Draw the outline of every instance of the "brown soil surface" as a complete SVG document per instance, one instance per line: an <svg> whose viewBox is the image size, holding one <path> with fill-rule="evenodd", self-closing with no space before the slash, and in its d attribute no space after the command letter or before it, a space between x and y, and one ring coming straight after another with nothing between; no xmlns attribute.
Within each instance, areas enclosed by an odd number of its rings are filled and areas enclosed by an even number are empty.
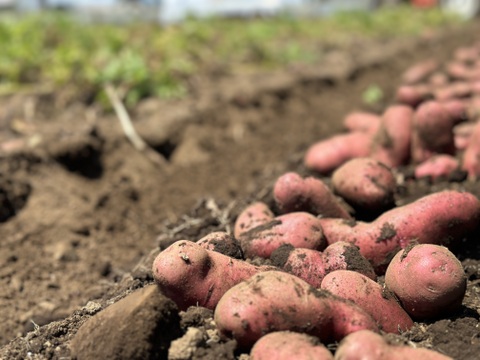
<svg viewBox="0 0 480 360"><path fill-rule="evenodd" d="M315 141L341 131L341 121L348 112L359 109L380 111L391 102L402 72L416 61L433 56L439 59L449 59L454 49L478 39L480 24L472 24L461 28L427 34L419 39L363 43L344 49L334 49L324 63L306 67L293 67L277 73L237 76L200 84L193 98L176 102L145 101L131 115L140 134L164 161L159 163L134 148L124 135L116 116L76 103L64 107L49 96L23 95L0 100L0 315L0 359L72 358L71 343L81 324L103 309L152 282L150 270L152 261L159 249L180 238L196 240L213 230L229 230L239 211L255 198L271 201L270 191L274 179L287 170L303 171L300 160L306 148ZM480 287L480 250L478 244L470 243L458 252L469 277L468 291L462 312L452 317L429 323L419 323L408 333L393 340L410 341L434 348L457 359L475 359L480 352ZM466 181L430 183L426 181L413 181L406 184L396 198L398 206L445 187L466 189L480 196L480 184ZM106 335L119 330L119 321L113 310L106 318L112 323L92 340L87 334L75 338L73 349L93 347L110 351L108 358L133 358L127 353L106 345L114 340ZM192 308L182 316L179 330L171 314L163 316L172 327L160 330L164 338L175 338L190 325L206 331L210 312ZM231 358L239 355L231 341L197 346L192 358ZM374 83L385 92L385 100L371 109L362 102L362 92ZM122 332L124 349L138 344L132 319L132 332ZM168 341L151 353L163 358ZM130 303L142 303L152 290ZM137 313L126 311L125 318L134 319Z"/></svg>

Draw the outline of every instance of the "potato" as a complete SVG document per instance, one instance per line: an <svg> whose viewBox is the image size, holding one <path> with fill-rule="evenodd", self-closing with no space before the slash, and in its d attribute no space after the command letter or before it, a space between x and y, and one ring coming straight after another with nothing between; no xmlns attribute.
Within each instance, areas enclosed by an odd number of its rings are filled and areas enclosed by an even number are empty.
<svg viewBox="0 0 480 360"><path fill-rule="evenodd" d="M465 150L468 146L472 134L476 124L475 122L465 122L457 125L453 127L455 149L460 150Z"/></svg>
<svg viewBox="0 0 480 360"><path fill-rule="evenodd" d="M264 202L259 201L250 205L242 211L236 220L234 227L234 237L238 239L242 233L246 232L255 227L269 222L275 217L274 213L270 209Z"/></svg>
<svg viewBox="0 0 480 360"><path fill-rule="evenodd" d="M416 319L428 319L447 315L459 309L462 303L466 290L467 279L461 263L446 247L432 244L422 244L400 251L392 260L387 269L385 276L385 284L397 296L405 310Z"/></svg>
<svg viewBox="0 0 480 360"><path fill-rule="evenodd" d="M460 163L458 159L450 155L444 154L438 154L440 155L435 155L415 167L414 174L417 179L426 177L430 178L434 180L441 178L446 178L456 170L460 168Z"/></svg>
<svg viewBox="0 0 480 360"><path fill-rule="evenodd" d="M448 64L446 70L449 76L454 79L471 81L480 80L480 69L475 67L469 67L463 63L454 61Z"/></svg>
<svg viewBox="0 0 480 360"><path fill-rule="evenodd" d="M290 360L294 359L299 360L333 360L333 356L325 346L319 342L318 338L304 334L288 331L279 331L265 335L258 340L253 347L250 353L250 360Z"/></svg>
<svg viewBox="0 0 480 360"><path fill-rule="evenodd" d="M425 196L412 203L389 210L372 222L349 222L342 219L319 219L326 241L330 244L340 241L345 241L353 243L359 247L361 254L371 262L377 273L383 273L391 259L401 248L405 248L413 242L438 244L447 245L457 243L463 238L471 233L478 227L480 219L480 203L476 196L470 193L452 190L445 190Z"/></svg>
<svg viewBox="0 0 480 360"><path fill-rule="evenodd" d="M437 352L423 348L414 348L407 346L397 346L389 345L381 335L368 330L361 330L345 337L341 342L335 353L334 360L404 360L408 359L417 360L452 360L454 359Z"/></svg>
<svg viewBox="0 0 480 360"><path fill-rule="evenodd" d="M472 95L473 91L472 85L468 82L464 81L456 81L458 82L451 83L434 91L433 95L435 99L441 102L453 99L457 99L467 97Z"/></svg>
<svg viewBox="0 0 480 360"><path fill-rule="evenodd" d="M413 111L409 106L403 105L392 105L385 110L382 116L382 121L379 129L374 137L371 150L369 156L392 168L404 165L410 160L410 143L412 128Z"/></svg>
<svg viewBox="0 0 480 360"><path fill-rule="evenodd" d="M344 128L349 131L356 131L368 133L374 134L378 130L381 121L381 117L375 114L370 113L366 112L357 111L349 114L344 118L343 123Z"/></svg>
<svg viewBox="0 0 480 360"><path fill-rule="evenodd" d="M432 91L431 86L424 84L420 84L418 85L405 85L398 87L396 92L395 99L398 103L407 105L412 107L416 107L423 102L428 100L432 98Z"/></svg>
<svg viewBox="0 0 480 360"><path fill-rule="evenodd" d="M413 326L413 321L407 313L399 304L393 294L371 279L355 271L343 270L338 270L329 273L324 278L321 284L321 289L327 290L335 295L352 301L372 316L378 324L380 329L388 333L400 333L409 329Z"/></svg>
<svg viewBox="0 0 480 360"><path fill-rule="evenodd" d="M314 215L321 215L324 217L331 217L351 219L352 218L348 212L338 200L330 189L322 180L312 177L308 177L304 179L298 174L294 172L289 172L279 177L274 184L273 195L276 205L281 213L287 213L301 211L308 212Z"/></svg>
<svg viewBox="0 0 480 360"><path fill-rule="evenodd" d="M268 223L258 226L242 234L239 238L240 243L246 257L251 258L256 257L269 258L274 250L284 244L289 244L295 247L322 250L327 246L320 224L319 219L311 214L304 212L293 212L287 214L278 216Z"/></svg>
<svg viewBox="0 0 480 360"><path fill-rule="evenodd" d="M306 168L321 174L328 174L347 161L356 157L364 157L369 155L372 141L372 135L361 132L349 132L351 133L339 134L318 142L309 147L304 157L304 164Z"/></svg>
<svg viewBox="0 0 480 360"><path fill-rule="evenodd" d="M295 276L284 272L274 271L268 271L253 276L247 280L240 283L226 292L219 302L214 313L214 320L220 333L224 336L234 338L240 348L249 348L264 335L271 332L287 330L305 333L317 337L323 342L338 341L350 333L363 329L378 331L378 327L370 315L354 304L323 291L318 290Z"/></svg>
<svg viewBox="0 0 480 360"><path fill-rule="evenodd" d="M374 159L366 157L367 158L358 158L350 160L335 170L332 175L332 185L334 192L344 199L344 200L356 210L357 217L366 218L370 218L375 217L384 211L394 206L394 195L397 187L395 178L391 169L382 163Z"/></svg>
<svg viewBox="0 0 480 360"><path fill-rule="evenodd" d="M453 132L453 127L463 119L458 117L458 108L453 105L446 106L436 101L428 101L421 105L416 111L414 117L414 122L412 138L412 161L417 164L426 161L435 154L443 153L444 154L454 155L456 150L455 147Z"/></svg>
<svg viewBox="0 0 480 360"><path fill-rule="evenodd" d="M338 242L327 247L324 252L309 249L299 248L294 248L290 245L283 245L272 253L271 259L273 265L301 278L313 287L319 288L325 275L333 271L341 269L347 269L361 272L372 279L376 279L376 275L371 265L360 253L358 247L352 244L345 242Z"/></svg>
<svg viewBox="0 0 480 360"><path fill-rule="evenodd" d="M229 288L259 272L273 269L268 266L255 266L246 262L232 258L216 252L207 250L195 243L185 240L176 242L160 253L153 262L152 270L154 279L163 293L174 301L181 310L185 310L190 306L197 305L211 309L215 308L220 298Z"/></svg>
<svg viewBox="0 0 480 360"><path fill-rule="evenodd" d="M428 84L432 86L433 89L447 85L449 83L449 79L447 75L443 72L437 71L439 72L435 72L429 77L428 82Z"/></svg>
<svg viewBox="0 0 480 360"><path fill-rule="evenodd" d="M440 64L436 59L427 59L411 66L402 74L402 82L405 84L415 84L425 80L433 73L438 69Z"/></svg>
<svg viewBox="0 0 480 360"><path fill-rule="evenodd" d="M195 243L208 250L215 251L222 254L238 259L243 259L243 252L239 243L235 238L226 232L219 231L208 234Z"/></svg>
<svg viewBox="0 0 480 360"><path fill-rule="evenodd" d="M480 122L477 122L473 129L467 146L462 157L462 163L461 168L468 173L468 178L472 180L478 179L480 175Z"/></svg>

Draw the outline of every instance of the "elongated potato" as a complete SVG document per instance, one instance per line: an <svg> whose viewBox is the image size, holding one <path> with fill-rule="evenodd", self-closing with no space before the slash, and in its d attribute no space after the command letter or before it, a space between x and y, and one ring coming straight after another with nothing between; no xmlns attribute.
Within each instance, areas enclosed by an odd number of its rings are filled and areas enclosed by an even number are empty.
<svg viewBox="0 0 480 360"><path fill-rule="evenodd" d="M404 309L400 305L392 293L371 279L355 271L343 270L338 270L329 273L324 278L321 284L321 289L327 290L335 295L352 301L363 309L375 319L382 330L389 333L400 333L409 329L413 326L413 321Z"/></svg>
<svg viewBox="0 0 480 360"><path fill-rule="evenodd" d="M255 266L246 262L232 258L214 251L207 250L195 243L185 240L176 242L160 253L154 261L152 269L154 278L163 293L174 301L181 310L185 310L190 306L202 306L212 310L226 291L233 286L259 272L273 269L268 266Z"/></svg>
<svg viewBox="0 0 480 360"><path fill-rule="evenodd" d="M432 244L421 244L401 251L393 258L387 269L385 276L385 284L397 296L405 310L414 318L424 320L448 315L460 308L466 291L467 279L461 263L446 247Z"/></svg>
<svg viewBox="0 0 480 360"><path fill-rule="evenodd" d="M237 218L234 227L234 235L237 239L244 233L257 226L270 222L275 216L266 203L259 201L248 206L243 210Z"/></svg>
<svg viewBox="0 0 480 360"><path fill-rule="evenodd" d="M428 177L434 180L441 178L446 178L456 170L460 168L460 163L458 159L450 155L444 154L440 154L433 156L427 160L419 164L415 168L414 172L416 179L421 178Z"/></svg>
<svg viewBox="0 0 480 360"><path fill-rule="evenodd" d="M304 179L298 174L294 172L288 172L279 177L274 184L273 196L278 208L281 213L286 213L302 211L310 213L314 215L320 215L324 217L330 217L351 219L352 218L348 212L341 204L327 185L320 179L312 177L308 177Z"/></svg>
<svg viewBox="0 0 480 360"><path fill-rule="evenodd" d="M427 59L411 66L402 74L402 82L405 84L415 84L421 82L425 80L433 73L439 68L440 64L436 59Z"/></svg>
<svg viewBox="0 0 480 360"><path fill-rule="evenodd" d="M256 257L269 258L274 250L285 244L289 244L295 247L322 250L326 247L326 242L320 224L319 219L311 214L304 212L294 212L278 216L268 223L258 226L242 234L239 238L240 243L246 257L251 258Z"/></svg>
<svg viewBox="0 0 480 360"><path fill-rule="evenodd" d="M284 272L274 271L268 271L253 276L233 287L221 298L215 310L214 319L218 329L223 336L234 338L237 342L240 348L249 348L261 337L270 332L287 330L305 333L317 337L323 342L339 341L348 334L363 329L378 331L376 323L370 316L355 304L334 296L327 292L318 290L295 276Z"/></svg>
<svg viewBox="0 0 480 360"><path fill-rule="evenodd" d="M469 180L477 180L480 176L480 122L477 122L475 126L472 131L469 141L462 158L462 163L461 168L467 172Z"/></svg>
<svg viewBox="0 0 480 360"><path fill-rule="evenodd" d="M250 360L290 360L294 359L299 360L333 360L333 354L315 337L300 333L288 331L279 331L265 335L258 340L253 347L250 353Z"/></svg>
<svg viewBox="0 0 480 360"><path fill-rule="evenodd" d="M403 85L399 87L396 92L395 98L398 103L407 105L412 107L416 107L423 102L428 100L433 97L432 93L432 89L430 85L424 84L417 85Z"/></svg>
<svg viewBox="0 0 480 360"><path fill-rule="evenodd" d="M371 223L361 222L349 222L342 219L319 219L326 240L330 244L340 241L352 242L360 248L361 254L371 262L377 273L383 273L392 258L401 248L405 248L413 242L438 244L447 246L456 243L477 229L480 221L480 203L476 196L470 193L451 190L445 190L425 196L412 203L387 211Z"/></svg>
<svg viewBox="0 0 480 360"><path fill-rule="evenodd" d="M347 336L343 339L335 353L334 360L403 360L407 359L418 360L454 360L452 358L431 350L423 348L414 348L407 346L397 346L389 345L382 336L374 332L367 330L361 330Z"/></svg>
<svg viewBox="0 0 480 360"><path fill-rule="evenodd" d="M381 117L375 114L367 112L357 111L350 113L345 117L343 121L343 125L345 129L351 132L357 131L362 132L373 134L377 131L380 125L381 121Z"/></svg>

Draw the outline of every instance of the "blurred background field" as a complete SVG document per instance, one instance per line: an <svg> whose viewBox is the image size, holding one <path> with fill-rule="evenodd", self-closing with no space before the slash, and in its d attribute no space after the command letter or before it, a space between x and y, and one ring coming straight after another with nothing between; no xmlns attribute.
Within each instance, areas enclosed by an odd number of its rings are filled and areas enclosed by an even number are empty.
<svg viewBox="0 0 480 360"><path fill-rule="evenodd" d="M256 11L239 8L224 9L224 16L212 16L213 12L206 9L193 16L184 11L182 21L159 21L160 1L132 4L150 9L151 18L135 17L132 11L128 22L112 17L101 18L85 17L86 9L90 9L90 14L99 9L115 9L115 0L83 0L71 3L65 0L25 1L0 0L4 10L0 15L0 96L18 93L48 93L61 90L71 98L88 104L102 102L106 104L103 90L106 83L115 85L127 106L132 106L145 97L176 98L187 96L200 76L212 77L257 70L266 71L301 63L318 64L331 47L344 46L363 38L383 40L401 37L417 36L435 28L455 25L464 20L454 14L436 7L419 9L408 4L375 8L373 1L346 2L314 2L309 13L299 0L288 1L287 7L276 7L280 1L267 1L265 7ZM198 1L195 8L201 9L202 1ZM189 2L177 3L178 9Z"/></svg>

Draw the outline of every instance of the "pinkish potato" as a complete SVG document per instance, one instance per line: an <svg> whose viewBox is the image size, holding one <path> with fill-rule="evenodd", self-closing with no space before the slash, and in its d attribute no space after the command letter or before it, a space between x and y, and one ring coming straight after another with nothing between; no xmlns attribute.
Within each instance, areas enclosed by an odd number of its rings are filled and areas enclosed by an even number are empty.
<svg viewBox="0 0 480 360"><path fill-rule="evenodd" d="M442 102L449 100L454 99L464 98L472 95L473 91L473 88L471 83L464 81L456 81L458 82L451 83L434 91L433 94L435 99Z"/></svg>
<svg viewBox="0 0 480 360"><path fill-rule="evenodd" d="M359 132L351 132L349 133L336 135L316 143L309 147L304 157L304 165L309 169L322 174L328 174L347 161L356 157L364 157L369 155L372 141L372 135L367 133Z"/></svg>
<svg viewBox="0 0 480 360"><path fill-rule="evenodd" d="M439 62L434 59L427 59L411 66L402 74L402 82L405 84L415 84L425 80L433 73L439 68Z"/></svg>
<svg viewBox="0 0 480 360"><path fill-rule="evenodd" d="M288 331L280 331L266 334L258 340L253 347L250 353L250 360L290 360L294 359L299 360L333 360L333 356L327 348L315 337L300 333Z"/></svg>
<svg viewBox="0 0 480 360"><path fill-rule="evenodd" d="M467 112L467 117L469 120L476 121L480 120L480 90L478 94L470 99L469 104L468 102L467 107L466 114Z"/></svg>
<svg viewBox="0 0 480 360"><path fill-rule="evenodd" d="M163 293L174 301L181 310L185 310L190 306L200 306L213 309L226 291L233 286L259 272L272 269L272 267L264 266L255 266L243 261L234 259L225 255L205 249L198 244L184 240L176 242L160 253L154 261L152 269L154 278Z"/></svg>
<svg viewBox="0 0 480 360"><path fill-rule="evenodd" d="M466 64L459 62L452 62L447 65L447 72L449 76L455 79L460 80L473 81L480 80L480 68L467 66Z"/></svg>
<svg viewBox="0 0 480 360"><path fill-rule="evenodd" d="M465 122L457 125L453 128L455 148L458 150L464 150L467 148L470 141L471 136L475 127L476 122Z"/></svg>
<svg viewBox="0 0 480 360"><path fill-rule="evenodd" d="M334 192L344 199L350 205L356 210L357 217L368 218L377 215L394 206L394 195L397 187L395 178L390 168L375 159L369 158L357 158L349 161L338 168L332 175L332 185Z"/></svg>
<svg viewBox="0 0 480 360"><path fill-rule="evenodd" d="M480 51L474 46L470 46L468 47L460 47L455 50L453 56L454 60L465 63L470 63L476 61L480 56Z"/></svg>
<svg viewBox="0 0 480 360"><path fill-rule="evenodd" d="M239 243L233 236L225 232L217 231L219 232L213 232L205 236L195 243L199 245L208 250L215 251L222 254L238 259L243 259L243 252Z"/></svg>
<svg viewBox="0 0 480 360"><path fill-rule="evenodd" d="M297 248L306 248L318 250L323 250L326 246L326 242L318 218L306 212L295 212L275 217L272 221L254 228L242 234L238 239L247 258L259 257L268 258L271 256L272 252L284 244L289 244Z"/></svg>
<svg viewBox="0 0 480 360"><path fill-rule="evenodd" d="M275 216L268 206L268 205L262 202L255 202L243 210L237 218L235 223L234 230L234 237L238 239L242 234L257 226L270 222Z"/></svg>
<svg viewBox="0 0 480 360"><path fill-rule="evenodd" d="M371 223L361 222L348 222L342 219L319 219L326 241L330 244L340 241L345 241L353 243L359 247L361 254L371 262L377 273L384 272L391 259L401 248L405 248L413 242L439 244L444 245L453 244L470 234L478 227L480 219L480 202L474 194L451 190L445 190L425 196L412 203L387 211Z"/></svg>
<svg viewBox="0 0 480 360"><path fill-rule="evenodd" d="M450 155L441 154L434 156L420 164L415 167L415 176L417 179L427 177L433 180L443 177L447 177L460 167L460 164L458 159Z"/></svg>
<svg viewBox="0 0 480 360"><path fill-rule="evenodd" d="M357 131L373 134L377 131L380 125L381 121L381 117L375 114L370 113L366 112L357 111L349 114L345 117L343 121L343 125L345 129L352 132Z"/></svg>
<svg viewBox="0 0 480 360"><path fill-rule="evenodd" d="M427 319L450 314L460 308L466 291L466 276L461 263L446 247L430 244L422 244L400 251L392 260L385 273L385 284L397 296L405 310L413 317L417 319Z"/></svg>
<svg viewBox="0 0 480 360"><path fill-rule="evenodd" d="M449 83L449 79L447 75L445 73L441 72L435 72L429 77L428 82L432 87L433 88L441 87L446 85Z"/></svg>
<svg viewBox="0 0 480 360"><path fill-rule="evenodd" d="M405 85L398 87L395 97L398 103L407 105L413 107L417 106L423 102L426 101L432 97L432 90L430 85L422 84L417 85Z"/></svg>
<svg viewBox="0 0 480 360"><path fill-rule="evenodd" d="M386 109L382 116L382 122L379 129L374 137L372 147L369 156L392 168L404 165L410 160L410 143L412 128L413 111L409 106L403 105L392 105Z"/></svg>
<svg viewBox="0 0 480 360"><path fill-rule="evenodd" d="M324 217L331 217L351 219L351 216L338 200L326 184L322 180L312 177L308 177L304 179L298 174L294 172L288 172L277 179L274 186L273 192L273 196L278 208L281 213L286 213L302 211L310 213L314 215L320 215Z"/></svg>
<svg viewBox="0 0 480 360"><path fill-rule="evenodd" d="M452 358L431 350L423 348L414 348L407 346L399 346L389 345L381 335L368 330L361 330L345 337L341 342L334 356L334 360L404 360L408 359L417 360L454 360Z"/></svg>
<svg viewBox="0 0 480 360"><path fill-rule="evenodd" d="M421 105L415 112L412 139L412 161L417 164L426 161L435 154L443 153L451 155L455 154L455 148L453 132L453 127L464 119L460 118L461 110L461 105L457 106L456 102L446 106L444 104L434 101L430 101Z"/></svg>
<svg viewBox="0 0 480 360"><path fill-rule="evenodd" d="M215 309L214 320L220 333L224 336L235 338L240 348L249 348L264 335L271 332L287 330L305 333L317 337L323 342L339 341L348 334L363 329L378 331L378 327L370 315L354 304L323 291L318 290L296 276L284 272L274 271L268 271L257 274L233 287L225 293Z"/></svg>
<svg viewBox="0 0 480 360"><path fill-rule="evenodd" d="M341 269L348 270L357 271L374 280L376 279L376 275L371 265L360 253L358 247L350 243L344 242L338 242L329 246L322 252L310 249L298 248L294 248L288 244L280 247L272 253L271 259L273 265L286 271L302 279L315 288L319 288L325 275L333 271Z"/></svg>
<svg viewBox="0 0 480 360"><path fill-rule="evenodd" d="M328 273L324 278L321 284L321 289L326 290L339 297L352 301L372 316L383 331L390 333L400 333L409 329L413 326L413 322L411 318L399 304L394 295L373 280L357 272L346 270L339 270Z"/></svg>
<svg viewBox="0 0 480 360"><path fill-rule="evenodd" d="M466 171L467 171L469 179L474 180L478 179L480 176L480 122L477 122L473 130L469 140L468 146L467 146L463 155L461 168Z"/></svg>

